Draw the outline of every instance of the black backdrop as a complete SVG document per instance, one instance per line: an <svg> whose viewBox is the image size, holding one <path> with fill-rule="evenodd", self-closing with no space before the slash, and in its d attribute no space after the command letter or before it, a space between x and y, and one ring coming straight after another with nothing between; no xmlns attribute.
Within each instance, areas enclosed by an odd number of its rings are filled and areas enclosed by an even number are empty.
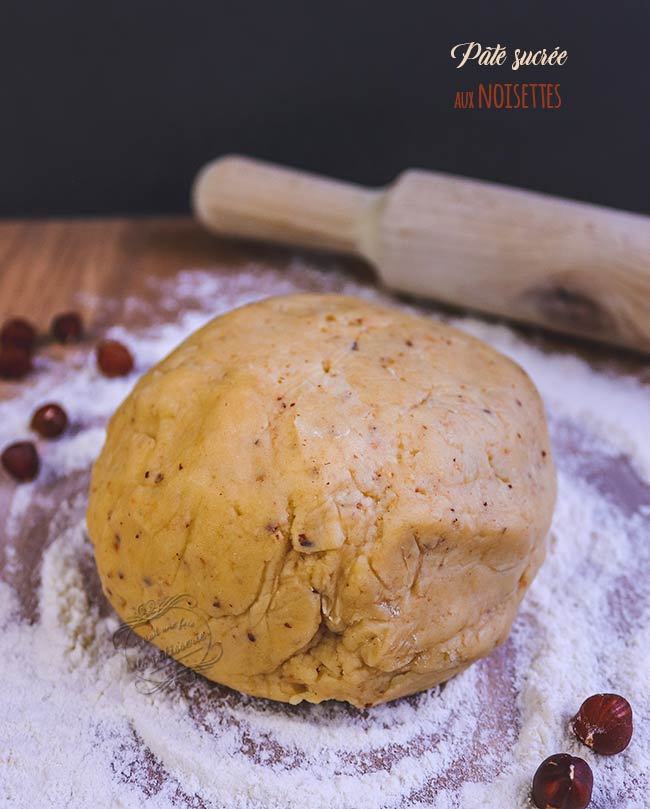
<svg viewBox="0 0 650 809"><path fill-rule="evenodd" d="M0 11L0 216L187 211L190 180L203 162L222 153L236 151L369 184L383 184L410 165L480 177L650 213L648 166L650 119L649 67L650 3L595 0L558 4L528 0L447 4L435 2L271 2L166 2L162 0L2 0ZM452 108L454 91L471 87L479 81L560 82L563 104L560 110L457 111ZM539 68L513 73L508 69L456 68L449 56L450 45L469 40L527 48L567 48L570 57L563 68Z"/></svg>

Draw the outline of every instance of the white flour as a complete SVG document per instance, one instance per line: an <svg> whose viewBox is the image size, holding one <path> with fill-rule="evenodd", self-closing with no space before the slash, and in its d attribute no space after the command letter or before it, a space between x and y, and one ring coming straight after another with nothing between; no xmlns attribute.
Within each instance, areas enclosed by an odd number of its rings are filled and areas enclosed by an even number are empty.
<svg viewBox="0 0 650 809"><path fill-rule="evenodd" d="M546 403L559 475L559 495L548 560L527 595L507 646L439 689L362 713L337 705L288 707L232 695L203 681L145 696L138 692L124 656L112 646L118 618L101 616L86 594L85 572L92 567L92 552L83 528L84 494L59 506L42 564L38 619L31 625L20 618L18 599L9 584L0 584L0 673L0 805L20 809L31 807L283 807L416 807L525 807L532 774L543 757L562 750L586 757L595 772L594 807L645 807L650 791L650 392L634 380L606 376L571 356L542 354L504 328L469 319L454 322L520 362L540 389ZM106 380L96 373L92 352L79 352L55 382L49 360L40 359L41 373L16 399L0 404L0 446L28 435L27 415L45 400L59 401L82 429L49 446L40 482L18 487L6 520L9 536L16 541L36 496L42 505L48 476L86 470L102 446L104 423L135 380ZM181 318L136 334L116 328L111 333L133 347L139 374L211 316L257 298L304 289L339 291L381 299L381 293L334 273L320 273L297 265L285 272L257 269L228 274L188 271L166 288L170 312L174 298L186 308ZM627 695L635 710L636 733L626 753L610 758L594 756L567 732L567 721L587 695L604 689ZM608 489L608 469L624 469L625 492ZM20 559L10 546L7 556L9 577L19 572ZM132 300L130 307L147 313L147 304Z"/></svg>

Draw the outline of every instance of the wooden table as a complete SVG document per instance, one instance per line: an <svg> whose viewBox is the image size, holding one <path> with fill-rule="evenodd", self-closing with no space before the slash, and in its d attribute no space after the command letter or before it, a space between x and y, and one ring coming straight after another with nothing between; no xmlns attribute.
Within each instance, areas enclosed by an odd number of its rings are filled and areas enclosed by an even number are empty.
<svg viewBox="0 0 650 809"><path fill-rule="evenodd" d="M82 312L88 336L82 349L87 351L106 326L119 323L126 327L137 326L138 313L128 306L129 297L150 301L154 318L156 302L152 281L171 278L182 269L214 267L229 272L258 261L267 267L284 268L295 254L281 249L221 241L207 234L188 218L146 218L43 222L0 222L0 322L10 316L24 316L45 332L53 315L71 308ZM35 501L23 520L15 549L23 567L10 576L28 620L35 616L39 564L52 516L52 505L88 488L88 470L47 483L50 506ZM542 348L581 354L594 365L628 372L650 382L648 359L611 348L604 348L528 331ZM612 458L593 469L594 479L618 501L635 508L650 501L647 486L640 481L625 458ZM4 518L16 487L4 474L0 474L0 577L3 577L4 548L10 540ZM337 267L346 269L354 279L373 277L368 268L358 262L337 260ZM98 603L103 601L94 567L88 571L89 587ZM0 383L0 399L16 396L22 383ZM491 659L496 678L507 653L498 652ZM325 267L332 264L331 259L309 255L310 264ZM61 347L45 346L43 352L56 352ZM178 806L197 806L189 799ZM109 309L102 302L111 301Z"/></svg>
<svg viewBox="0 0 650 809"><path fill-rule="evenodd" d="M137 296L147 294L147 280L153 276L168 277L185 267L244 263L265 252L263 248L239 245L220 241L208 234L189 218L156 217L158 218L37 221L0 221L0 320L10 316L25 316L36 324L46 324L53 315L71 307L80 309L91 324L94 313L92 301L111 296L124 302L129 295Z"/></svg>

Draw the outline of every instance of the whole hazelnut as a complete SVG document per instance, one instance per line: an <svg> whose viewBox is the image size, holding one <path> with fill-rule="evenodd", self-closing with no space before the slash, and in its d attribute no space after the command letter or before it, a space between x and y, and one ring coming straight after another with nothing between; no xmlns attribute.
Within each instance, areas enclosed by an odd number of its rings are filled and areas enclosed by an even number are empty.
<svg viewBox="0 0 650 809"><path fill-rule="evenodd" d="M31 422L31 428L41 435L44 438L50 439L59 437L66 429L68 422L68 418L66 412L60 405L54 403L50 403L40 407L34 412Z"/></svg>
<svg viewBox="0 0 650 809"><path fill-rule="evenodd" d="M54 317L51 324L51 332L53 337L57 342L65 344L78 342L81 340L83 332L83 326L81 318L79 314L75 312L65 312Z"/></svg>
<svg viewBox="0 0 650 809"><path fill-rule="evenodd" d="M0 331L0 343L3 346L11 346L31 352L33 348L36 338L36 330L28 321L22 318L13 318L6 321Z"/></svg>
<svg viewBox="0 0 650 809"><path fill-rule="evenodd" d="M24 348L5 344L0 346L0 377L6 379L19 379L25 376L32 368L32 361L30 352Z"/></svg>
<svg viewBox="0 0 650 809"><path fill-rule="evenodd" d="M591 695L584 703L572 721L572 728L578 739L598 753L606 755L612 755L621 752L629 745L633 732L633 715L630 703L621 695L606 693Z"/></svg>
<svg viewBox="0 0 650 809"><path fill-rule="evenodd" d="M16 481L23 482L30 481L34 479L38 473L40 463L37 451L33 443L25 441L12 444L4 449L0 458L2 465L5 469Z"/></svg>
<svg viewBox="0 0 650 809"><path fill-rule="evenodd" d="M97 363L100 370L105 376L110 377L124 376L129 374L133 370L134 364L133 356L127 347L118 341L114 340L103 340L97 347Z"/></svg>
<svg viewBox="0 0 650 809"><path fill-rule="evenodd" d="M593 775L589 766L583 759L562 753L549 757L541 763L534 776L532 791L532 797L535 804L540 809L584 809L590 803L593 785Z"/></svg>

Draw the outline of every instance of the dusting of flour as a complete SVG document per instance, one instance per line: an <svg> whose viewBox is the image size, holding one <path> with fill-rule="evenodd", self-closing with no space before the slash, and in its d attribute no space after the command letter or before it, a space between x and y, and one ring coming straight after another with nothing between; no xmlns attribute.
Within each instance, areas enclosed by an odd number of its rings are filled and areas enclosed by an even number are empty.
<svg viewBox="0 0 650 809"><path fill-rule="evenodd" d="M506 328L465 318L453 324L483 339L521 364L536 383L546 403L559 478L559 494L548 559L526 597L506 646L439 689L363 712L335 704L292 708L238 695L202 680L143 696L135 686L133 672L111 641L119 622L115 613L102 611L87 584L93 554L84 528L85 492L49 506L53 515L41 564L36 620L26 622L11 581L22 563L16 548L24 521L36 497L47 507L47 475L85 473L102 446L105 422L141 373L212 316L265 296L304 290L339 291L388 302L388 296L335 272L321 272L296 264L283 272L256 266L239 272L185 271L163 288L163 308L170 320L137 332L112 329L112 336L126 340L137 356L137 373L125 380L107 380L98 375L90 351L62 369L41 358L37 380L15 399L0 404L0 445L28 436L27 415L45 400L60 401L80 428L48 448L47 466L38 482L17 488L4 522L8 536L5 583L0 582L0 670L3 674L0 695L0 806L16 807L129 807L278 808L479 807L527 807L531 776L541 759L565 750L588 759L595 773L594 808L648 806L650 744L650 391L635 380L595 371L575 356L543 353ZM584 698L595 691L623 692L635 708L636 734L624 755L598 758L571 737L566 724ZM132 300L128 307L146 312L147 302Z"/></svg>

